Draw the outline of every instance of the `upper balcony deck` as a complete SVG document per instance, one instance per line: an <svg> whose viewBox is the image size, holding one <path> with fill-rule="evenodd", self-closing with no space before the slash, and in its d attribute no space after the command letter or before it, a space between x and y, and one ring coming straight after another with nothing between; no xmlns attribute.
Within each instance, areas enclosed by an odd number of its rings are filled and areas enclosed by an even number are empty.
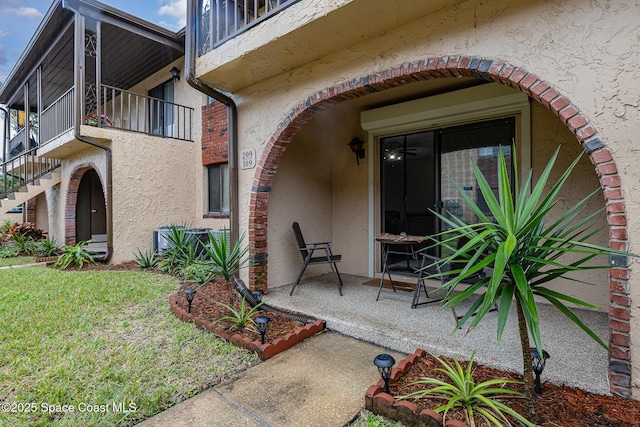
<svg viewBox="0 0 640 427"><path fill-rule="evenodd" d="M201 79L224 91L233 92L331 54L429 14L433 14L447 5L462 2L462 0L404 0L398 3L385 0L193 0L197 3L194 17L188 17L187 33L196 35L196 74Z"/></svg>

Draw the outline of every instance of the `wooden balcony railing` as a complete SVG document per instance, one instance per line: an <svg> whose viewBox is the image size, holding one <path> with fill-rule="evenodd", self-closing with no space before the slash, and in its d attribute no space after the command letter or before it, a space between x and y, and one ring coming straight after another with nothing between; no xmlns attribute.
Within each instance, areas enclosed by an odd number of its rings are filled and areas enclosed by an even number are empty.
<svg viewBox="0 0 640 427"><path fill-rule="evenodd" d="M198 48L198 55L201 56L228 40L265 20L291 5L299 0L200 0L198 6L196 41Z"/></svg>

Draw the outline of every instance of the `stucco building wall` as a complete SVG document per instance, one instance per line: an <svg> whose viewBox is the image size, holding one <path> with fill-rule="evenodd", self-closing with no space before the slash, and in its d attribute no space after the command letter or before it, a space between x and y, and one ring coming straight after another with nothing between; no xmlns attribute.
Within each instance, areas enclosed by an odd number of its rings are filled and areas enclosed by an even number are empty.
<svg viewBox="0 0 640 427"><path fill-rule="evenodd" d="M356 43L340 48L297 67L235 91L233 95L238 104L240 149L255 148L259 158L267 143L290 112L310 96L337 84L424 58L463 55L501 60L535 74L571 100L595 128L607 148L611 150L620 177L628 224L628 249L638 253L640 233L634 225L640 217L638 208L639 156L634 143L640 123L640 87L635 85L640 73L636 65L640 47L634 41L640 32L640 6L622 1L597 3L575 0L559 3L550 1L530 2L501 1L489 2L464 2L446 6L435 14L419 17L403 26L378 34L368 35ZM269 206L269 282L280 283L291 279L292 264L300 262L295 251L277 249L290 231L290 218L277 218L279 203L303 201L312 197L301 190L303 183L286 199L279 193L278 186L286 173L293 173L294 145L303 144L297 135L285 153L276 175ZM574 137L559 120L549 117L542 105L534 105L532 154L534 173L561 141L572 147L562 157L559 165L566 165L580 149ZM334 222L330 230L323 219L304 231L308 236L325 236L329 233L336 246L348 252L362 243L362 237L353 229L338 229L336 220L345 204L334 181L330 194L320 199L331 204ZM632 273L629 285L631 305L631 358L638 360L639 349L632 344L640 341L640 322L637 315L640 296L640 277ZM250 196L255 170L240 171L240 225L248 229ZM597 174L585 156L568 188L589 191L598 185ZM336 173L340 164L354 167L346 143L357 134L357 129L340 142L334 140L332 163L325 165ZM591 298L604 309L608 309L608 282L603 275L601 288ZM337 131L330 126L314 137L317 141L330 139ZM349 180L352 190L365 195L367 183ZM317 40L322 40L324 34L341 31L339 27L318 29ZM356 177L362 170L345 170L344 183L351 176ZM301 16L289 16L290 21L306 19L301 7L296 9ZM588 207L601 207L604 203L597 195ZM335 121L353 116L348 112L331 117ZM621 236L606 236L607 230L597 238L600 242ZM640 367L635 362L632 378L640 378ZM410 93L396 96L396 102L412 97ZM292 194L304 194L303 198L295 199ZM638 262L631 259L632 272ZM353 272L362 270L356 263ZM296 203L287 210L296 211Z"/></svg>

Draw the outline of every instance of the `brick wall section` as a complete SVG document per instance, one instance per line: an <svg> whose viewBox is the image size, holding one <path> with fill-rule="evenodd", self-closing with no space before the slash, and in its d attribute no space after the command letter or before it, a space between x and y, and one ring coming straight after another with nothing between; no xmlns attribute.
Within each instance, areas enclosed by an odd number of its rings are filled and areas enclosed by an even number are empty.
<svg viewBox="0 0 640 427"><path fill-rule="evenodd" d="M36 199L35 197L31 199L30 199L26 202L25 203L24 208L26 211L26 221L35 224L36 222Z"/></svg>
<svg viewBox="0 0 640 427"><path fill-rule="evenodd" d="M202 107L202 161L204 166L219 163L224 163L228 161L228 128L227 107L217 101Z"/></svg>
<svg viewBox="0 0 640 427"><path fill-rule="evenodd" d="M77 243L76 238L76 204L80 182L85 172L91 169L96 169L95 165L86 163L77 167L71 176L69 183L67 195L65 202L65 212L64 216L65 226L65 239L64 244L69 245L74 245Z"/></svg>
<svg viewBox="0 0 640 427"><path fill-rule="evenodd" d="M616 249L627 249L627 225L624 200L617 168L610 152L602 142L595 128L573 103L558 90L536 75L522 68L489 58L466 56L446 56L426 58L369 74L320 90L298 104L279 125L268 142L258 163L254 177L250 203L249 236L252 257L266 260L268 255L267 240L268 202L273 180L282 155L295 134L318 112L337 103L387 89L434 78L470 76L500 83L520 90L552 111L576 137L594 165L603 189L610 232L610 246ZM629 270L627 265L610 269L609 345L612 350L609 361L610 392L630 398L631 366L629 358L630 327ZM258 282L263 288L267 282L267 263L250 268L250 286L255 287Z"/></svg>

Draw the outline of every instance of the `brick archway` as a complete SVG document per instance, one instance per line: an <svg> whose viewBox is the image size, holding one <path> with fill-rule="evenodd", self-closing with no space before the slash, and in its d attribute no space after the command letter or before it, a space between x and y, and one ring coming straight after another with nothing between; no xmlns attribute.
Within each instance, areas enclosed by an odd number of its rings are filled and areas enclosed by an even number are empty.
<svg viewBox="0 0 640 427"><path fill-rule="evenodd" d="M359 77L321 90L299 103L279 125L267 144L256 169L251 195L249 219L249 239L251 250L250 284L255 287L258 282L266 282L267 270L267 229L269 197L274 177L285 150L299 130L314 117L316 113L344 101L395 87L435 78L475 77L509 86L521 91L553 112L574 135L593 163L603 190L609 227L610 246L615 249L627 250L627 225L625 205L616 164L609 149L604 146L596 129L571 100L548 82L522 68L501 61L488 58L464 56L427 58ZM631 397L630 324L629 270L624 263L620 266L610 268L609 344L611 351L609 362L609 376L611 393Z"/></svg>
<svg viewBox="0 0 640 427"><path fill-rule="evenodd" d="M64 217L65 225L65 245L74 245L77 243L76 238L76 207L80 183L84 174L90 170L98 171L97 167L90 163L86 163L77 166L70 178L65 205L65 213Z"/></svg>

